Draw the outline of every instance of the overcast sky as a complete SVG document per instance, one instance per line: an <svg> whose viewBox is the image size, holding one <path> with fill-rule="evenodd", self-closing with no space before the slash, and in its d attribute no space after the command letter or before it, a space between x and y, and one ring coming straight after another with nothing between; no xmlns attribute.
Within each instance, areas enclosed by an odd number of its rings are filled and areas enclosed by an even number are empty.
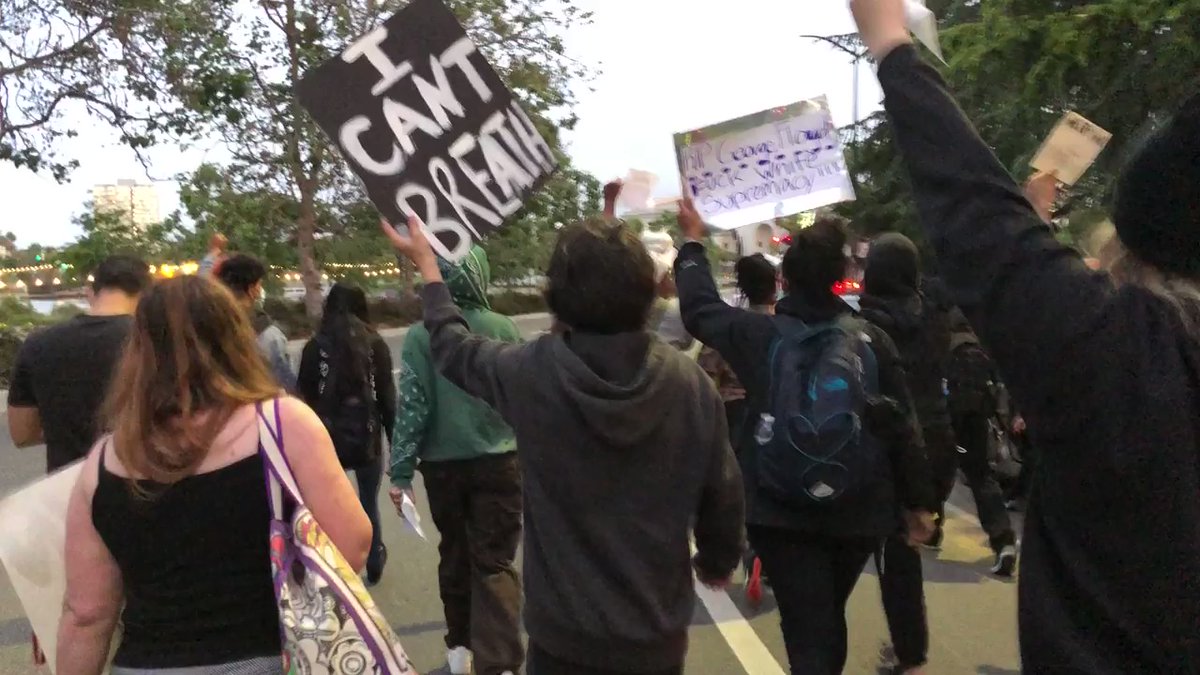
<svg viewBox="0 0 1200 675"><path fill-rule="evenodd" d="M576 165L604 180L624 175L632 167L660 175L659 196L678 195L672 134L821 94L828 96L836 124L843 125L852 121L853 71L845 54L801 38L800 34L831 34L851 32L852 23L845 0L739 0L735 2L697 2L693 0L578 0L596 13L593 25L572 30L567 46L576 57L599 68L601 74L591 83L592 92L580 87L579 124L567 137L569 151ZM69 242L79 234L71 216L80 212L92 185L129 177L147 181L147 172L107 129L91 127L82 116L77 127L81 135L63 148L81 163L67 185L0 163L0 232L15 231L21 247L33 242L56 245ZM151 178L162 180L191 170L208 156L219 160L221 153L210 140L188 150L163 146L152 151ZM880 92L871 67L864 62L860 75L860 117L878 108ZM177 183L158 182L163 217L178 207Z"/></svg>

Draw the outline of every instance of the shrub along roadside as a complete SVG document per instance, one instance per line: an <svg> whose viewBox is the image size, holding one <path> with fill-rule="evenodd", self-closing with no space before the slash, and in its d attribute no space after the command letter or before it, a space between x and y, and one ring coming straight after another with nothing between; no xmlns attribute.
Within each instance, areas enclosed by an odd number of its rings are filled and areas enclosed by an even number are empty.
<svg viewBox="0 0 1200 675"><path fill-rule="evenodd" d="M17 352L24 339L32 330L66 320L80 313L77 307L61 306L49 315L42 315L15 297L0 298L0 388L8 388ZM421 305L419 297L410 291L394 297L369 298L369 309L372 322L379 328L394 328L407 326L421 320ZM290 339L303 339L311 336L314 328L304 312L303 301L269 297L262 307ZM545 312L547 308L541 294L516 291L502 291L491 295L492 310L511 316Z"/></svg>

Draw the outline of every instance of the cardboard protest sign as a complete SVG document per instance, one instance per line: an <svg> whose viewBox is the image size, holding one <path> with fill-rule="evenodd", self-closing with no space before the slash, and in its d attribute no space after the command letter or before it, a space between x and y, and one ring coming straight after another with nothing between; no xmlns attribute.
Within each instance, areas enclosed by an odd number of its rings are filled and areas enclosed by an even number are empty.
<svg viewBox="0 0 1200 675"><path fill-rule="evenodd" d="M82 468L81 461L39 480L0 501L0 559L17 596L45 654L51 672L55 672L56 642L66 584L65 557L66 519L69 499Z"/></svg>
<svg viewBox="0 0 1200 675"><path fill-rule="evenodd" d="M1055 126L1031 162L1033 168L1044 173L1051 173L1061 182L1072 185L1078 181L1099 155L1112 137L1110 133L1074 112L1068 112Z"/></svg>
<svg viewBox="0 0 1200 675"><path fill-rule="evenodd" d="M707 223L719 229L732 229L810 210L855 198L839 138L824 96L749 115L697 130L675 135L675 143L685 194L691 198Z"/></svg>
<svg viewBox="0 0 1200 675"><path fill-rule="evenodd" d="M347 47L340 55L307 72L297 87L298 99L337 146L364 183L373 202L388 221L400 225L412 214L422 221L438 254L453 261L463 257L477 239L502 226L557 167L555 154L442 0L413 0L384 23Z"/></svg>

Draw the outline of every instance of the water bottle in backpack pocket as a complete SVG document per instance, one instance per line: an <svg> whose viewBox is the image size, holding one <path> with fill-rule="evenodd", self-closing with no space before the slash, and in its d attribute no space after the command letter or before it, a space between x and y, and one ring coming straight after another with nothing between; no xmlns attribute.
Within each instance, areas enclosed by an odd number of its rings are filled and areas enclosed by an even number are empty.
<svg viewBox="0 0 1200 675"><path fill-rule="evenodd" d="M877 363L860 322L849 317L830 323L808 326L793 317L777 316L775 320L780 333L769 353L770 385L766 409L757 422L755 437L758 448L757 475L760 490L775 500L794 506L844 505L869 492L888 458L881 442L864 428L863 418L868 398L878 394Z"/></svg>

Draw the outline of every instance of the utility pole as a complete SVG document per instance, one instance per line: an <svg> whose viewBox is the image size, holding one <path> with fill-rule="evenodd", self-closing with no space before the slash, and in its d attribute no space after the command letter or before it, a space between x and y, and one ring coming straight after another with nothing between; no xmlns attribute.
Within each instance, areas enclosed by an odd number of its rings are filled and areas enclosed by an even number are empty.
<svg viewBox="0 0 1200 675"><path fill-rule="evenodd" d="M856 146L859 139L859 72L860 62L867 57L868 52L856 32L850 34L824 36L816 35L802 35L799 37L825 43L850 56L853 70L852 115L853 113L853 141Z"/></svg>

